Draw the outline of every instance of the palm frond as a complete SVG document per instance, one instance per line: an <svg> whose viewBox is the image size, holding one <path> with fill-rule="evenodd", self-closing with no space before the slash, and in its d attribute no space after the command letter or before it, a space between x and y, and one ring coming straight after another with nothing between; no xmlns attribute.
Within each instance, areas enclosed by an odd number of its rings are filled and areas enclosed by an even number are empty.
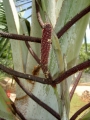
<svg viewBox="0 0 90 120"><path fill-rule="evenodd" d="M11 52L11 48L10 44L9 39L5 38L1 38L0 36L0 63L1 63L7 66L9 63L10 65L9 60L12 64L12 60L10 60L8 56L13 56L12 55ZM5 11L3 6L3 2L0 2L0 30L6 32L8 32L8 30L6 18ZM12 58L13 57L11 57L11 58ZM7 63L8 63L8 64L7 65Z"/></svg>

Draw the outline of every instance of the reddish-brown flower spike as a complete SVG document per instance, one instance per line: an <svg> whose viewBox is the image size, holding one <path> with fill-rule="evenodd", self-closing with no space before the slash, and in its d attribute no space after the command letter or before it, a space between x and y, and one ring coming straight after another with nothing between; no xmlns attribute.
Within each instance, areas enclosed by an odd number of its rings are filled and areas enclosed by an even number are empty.
<svg viewBox="0 0 90 120"><path fill-rule="evenodd" d="M48 71L47 72L48 68L47 67L49 54L51 41L52 27L51 25L47 23L46 25L45 23L45 27L44 27L41 41L41 64L43 72L46 74Z"/></svg>

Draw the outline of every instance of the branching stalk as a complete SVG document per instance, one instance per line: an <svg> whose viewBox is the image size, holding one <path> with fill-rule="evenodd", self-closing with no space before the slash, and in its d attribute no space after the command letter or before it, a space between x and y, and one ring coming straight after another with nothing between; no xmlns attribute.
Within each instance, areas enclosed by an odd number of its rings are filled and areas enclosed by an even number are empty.
<svg viewBox="0 0 90 120"><path fill-rule="evenodd" d="M41 17L39 6L36 0L35 1L36 11L37 17L39 24L41 27L42 28L44 28L44 23Z"/></svg>
<svg viewBox="0 0 90 120"><path fill-rule="evenodd" d="M22 113L18 110L14 104L15 103L11 104L11 106L12 106L14 110L22 120L26 120Z"/></svg>
<svg viewBox="0 0 90 120"><path fill-rule="evenodd" d="M75 120L78 116L79 115L85 110L89 108L90 107L90 103L87 104L78 110L70 119L71 120Z"/></svg>
<svg viewBox="0 0 90 120"><path fill-rule="evenodd" d="M75 90L78 84L78 82L79 82L82 75L82 71L80 71L76 79L75 80L75 81L72 88L70 92L70 102L72 98Z"/></svg>
<svg viewBox="0 0 90 120"><path fill-rule="evenodd" d="M17 77L13 76L13 77L18 84L24 91L28 96L41 106L50 113L56 118L59 120L61 120L60 117L60 115L46 104L40 100L30 92L22 85L20 81Z"/></svg>
<svg viewBox="0 0 90 120"><path fill-rule="evenodd" d="M48 79L37 77L29 74L25 74L20 72L18 72L12 69L5 67L4 65L0 64L0 69L9 74L17 77L23 78L29 80L30 80L44 84L50 84L48 81Z"/></svg>
<svg viewBox="0 0 90 120"><path fill-rule="evenodd" d="M32 75L26 74L19 72L16 71L6 67L4 65L0 64L0 69L9 74L17 77L24 78L28 80L30 80L44 84L53 85L58 84L68 77L77 72L87 68L90 66L90 60L88 60L80 64L75 66L72 68L68 70L62 74L57 78L53 81L51 81L48 79L37 77Z"/></svg>
<svg viewBox="0 0 90 120"><path fill-rule="evenodd" d="M27 41L40 43L41 42L41 38L39 38L28 36L15 34L4 32L0 31L0 36L3 37L12 39L16 40Z"/></svg>
<svg viewBox="0 0 90 120"><path fill-rule="evenodd" d="M70 20L70 21L66 23L64 27L57 33L58 38L60 38L71 26L85 15L90 12L90 5L84 9Z"/></svg>
<svg viewBox="0 0 90 120"><path fill-rule="evenodd" d="M85 15L89 12L90 12L90 6L89 6L83 10L70 20L57 34L57 37L60 38L71 26ZM0 31L0 36L3 37L17 40L27 41L34 42L41 43L41 38L39 38L28 36L20 35L9 33L4 32Z"/></svg>
<svg viewBox="0 0 90 120"><path fill-rule="evenodd" d="M33 57L37 62L39 64L40 64L40 60L33 50L32 49L29 43L27 42L29 41L25 41L25 43L29 51Z"/></svg>
<svg viewBox="0 0 90 120"><path fill-rule="evenodd" d="M84 62L78 65L77 65L72 68L68 70L62 74L57 78L53 81L53 84L57 84L61 82L68 77L77 72L87 68L90 67L90 60L88 60Z"/></svg>

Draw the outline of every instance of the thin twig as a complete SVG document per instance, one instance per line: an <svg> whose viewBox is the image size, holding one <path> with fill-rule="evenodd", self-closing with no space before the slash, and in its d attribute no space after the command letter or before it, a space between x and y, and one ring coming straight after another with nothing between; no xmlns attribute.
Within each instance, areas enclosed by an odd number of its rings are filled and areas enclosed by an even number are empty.
<svg viewBox="0 0 90 120"><path fill-rule="evenodd" d="M70 102L72 98L75 90L81 77L82 75L82 71L80 71L76 79L75 80L75 81L70 92Z"/></svg>
<svg viewBox="0 0 90 120"><path fill-rule="evenodd" d="M71 26L85 15L89 12L90 12L90 5L84 9L79 13L75 16L67 23L65 25L57 34L58 38L60 38Z"/></svg>
<svg viewBox="0 0 90 120"><path fill-rule="evenodd" d="M22 120L26 120L22 113L18 110L14 104L13 102L11 105L12 106L14 110Z"/></svg>
<svg viewBox="0 0 90 120"><path fill-rule="evenodd" d="M33 57L37 62L39 64L40 64L40 60L33 50L32 49L30 45L26 40L25 43L29 51Z"/></svg>
<svg viewBox="0 0 90 120"><path fill-rule="evenodd" d="M71 120L75 120L78 116L79 115L85 110L89 108L90 107L90 103L87 104L78 110L70 119Z"/></svg>
<svg viewBox="0 0 90 120"><path fill-rule="evenodd" d="M13 77L18 84L24 91L28 96L41 106L50 113L56 118L59 120L61 120L60 117L60 115L50 107L39 99L35 96L22 85L20 81L17 77L13 76Z"/></svg>
<svg viewBox="0 0 90 120"><path fill-rule="evenodd" d="M80 64L75 66L72 68L68 70L62 74L51 83L56 84L57 84L61 82L68 77L77 72L87 68L90 67L90 60L88 60Z"/></svg>
<svg viewBox="0 0 90 120"><path fill-rule="evenodd" d="M42 29L43 27L44 29L44 23L41 17L40 12L39 6L36 0L35 0L36 12L38 21Z"/></svg>
<svg viewBox="0 0 90 120"><path fill-rule="evenodd" d="M0 65L0 69L5 72L9 74L17 77L24 78L28 80L30 80L44 84L50 84L50 81L48 79L37 77L32 75L19 72L16 71L12 69L8 68L1 64Z"/></svg>
<svg viewBox="0 0 90 120"><path fill-rule="evenodd" d="M34 37L22 35L14 34L0 31L0 37L3 37L12 39L16 40L27 41L34 42L41 43L41 38Z"/></svg>

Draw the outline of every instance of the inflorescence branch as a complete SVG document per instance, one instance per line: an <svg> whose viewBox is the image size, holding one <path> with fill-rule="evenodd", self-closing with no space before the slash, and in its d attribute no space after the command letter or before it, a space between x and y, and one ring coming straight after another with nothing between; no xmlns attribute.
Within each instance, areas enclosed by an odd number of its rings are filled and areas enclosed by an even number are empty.
<svg viewBox="0 0 90 120"><path fill-rule="evenodd" d="M70 20L70 21L66 23L64 27L57 33L57 37L60 38L70 27L80 19L89 12L90 12L90 5L84 9Z"/></svg>
<svg viewBox="0 0 90 120"><path fill-rule="evenodd" d="M37 17L39 24L43 30L44 27L44 23L41 17L39 6L36 0L35 0L36 12Z"/></svg>
<svg viewBox="0 0 90 120"><path fill-rule="evenodd" d="M90 6L89 6L84 9L74 17L68 22L66 24L57 34L57 37L60 38L71 26L85 15L89 12L90 12ZM3 37L17 40L27 41L41 43L41 38L34 37L22 35L14 34L0 31L0 36Z"/></svg>
<svg viewBox="0 0 90 120"><path fill-rule="evenodd" d="M39 38L28 36L15 34L5 32L1 31L0 32L0 36L3 37L12 39L16 40L27 41L39 43L41 43L41 38Z"/></svg>
<svg viewBox="0 0 90 120"><path fill-rule="evenodd" d="M56 118L59 120L61 120L60 117L60 115L50 107L39 99L30 92L25 88L17 77L13 76L13 77L18 84L24 91L28 96L41 106L50 113Z"/></svg>
<svg viewBox="0 0 90 120"><path fill-rule="evenodd" d="M74 83L73 84L72 88L70 92L70 102L72 98L75 90L79 82L82 75L82 71L81 70L78 74L77 78L76 78Z"/></svg>
<svg viewBox="0 0 90 120"><path fill-rule="evenodd" d="M53 81L53 84L57 84L61 82L68 77L77 72L87 68L90 67L90 60L88 60L84 62L80 64L79 64L68 70L62 74L57 78Z"/></svg>
<svg viewBox="0 0 90 120"><path fill-rule="evenodd" d="M29 43L27 42L29 41L25 41L25 43L29 51L33 57L37 62L40 66L40 60L36 54L32 49Z"/></svg>
<svg viewBox="0 0 90 120"><path fill-rule="evenodd" d="M24 78L28 80L35 81L33 82L38 82L44 84L49 84L47 80L48 80L48 79L37 77L32 75L19 72L12 69L8 68L1 64L0 65L0 69L5 72L9 74L17 77Z"/></svg>
<svg viewBox="0 0 90 120"><path fill-rule="evenodd" d="M62 74L57 78L53 81L51 81L48 79L42 78L27 74L22 73L6 67L4 65L0 64L0 69L9 74L13 75L14 78L20 87L25 91L28 96L29 96L37 103L49 112L55 117L59 120L61 120L60 117L60 115L55 111L51 108L36 97L30 92L27 90L26 90L17 77L24 78L28 80L30 80L44 84L53 85L59 84L61 82L66 78L73 74L86 68L90 66L90 60L88 60L68 70ZM60 38L72 25L80 19L86 14L89 12L90 12L90 6L89 6L83 10L70 20L57 34L58 38ZM26 41L34 42L41 43L41 38L39 38L28 36L22 35L12 34L0 31L0 36L2 37L9 38L17 40ZM35 2L36 8L37 18L42 29L43 27L44 29L44 24L41 18L39 7L36 1ZM70 120L74 120L80 113L89 107L90 107L90 103L87 104L87 105L83 107L79 110L72 116ZM32 55L36 60L40 65L40 61L36 54L35 54L28 43L29 42L26 42L26 44L29 50Z"/></svg>
<svg viewBox="0 0 90 120"><path fill-rule="evenodd" d="M84 106L77 111L70 119L71 120L75 120L78 116L79 115L85 110L89 108L90 106L90 102Z"/></svg>
<svg viewBox="0 0 90 120"><path fill-rule="evenodd" d="M21 119L22 120L26 120L22 113L18 110L13 102L12 103L11 105L14 110Z"/></svg>
<svg viewBox="0 0 90 120"><path fill-rule="evenodd" d="M16 71L12 69L8 68L1 64L0 65L0 69L5 72L11 75L22 78L26 78L25 79L37 82L44 84L53 85L58 84L68 77L77 72L87 68L90 67L90 60L88 60L80 64L75 66L72 68L68 70L62 74L57 78L55 80L51 81L48 79L37 77L32 75L26 74L19 72Z"/></svg>

